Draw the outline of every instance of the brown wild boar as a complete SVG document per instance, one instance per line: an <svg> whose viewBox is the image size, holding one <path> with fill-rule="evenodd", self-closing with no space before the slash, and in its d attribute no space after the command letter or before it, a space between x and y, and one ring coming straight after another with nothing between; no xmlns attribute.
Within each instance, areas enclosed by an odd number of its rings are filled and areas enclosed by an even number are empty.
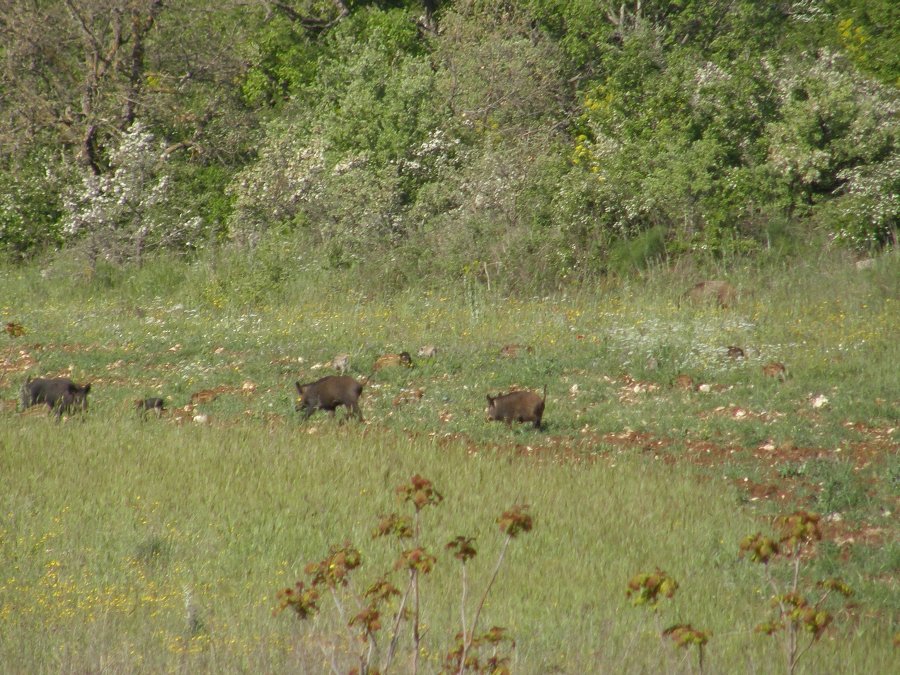
<svg viewBox="0 0 900 675"><path fill-rule="evenodd" d="M545 384L543 397L532 391L516 391L495 397L487 396L488 406L487 413L490 421L502 420L509 424L513 421L522 422L533 422L536 429L541 429L542 418L545 407L547 388Z"/></svg>
<svg viewBox="0 0 900 675"><path fill-rule="evenodd" d="M534 348L528 345L514 344L507 344L500 349L500 356L508 358L516 358L523 352L529 354L534 354Z"/></svg>
<svg viewBox="0 0 900 675"><path fill-rule="evenodd" d="M159 418L165 410L164 399L157 397L151 397L149 398L135 400L135 407L142 418L145 418L147 413L153 411Z"/></svg>
<svg viewBox="0 0 900 675"><path fill-rule="evenodd" d="M783 382L787 377L787 370L784 364L777 362L771 362L762 366L762 369L765 376L775 378Z"/></svg>
<svg viewBox="0 0 900 675"><path fill-rule="evenodd" d="M336 408L342 405L348 410L348 416L355 415L360 422L364 421L358 403L363 387L361 383L349 376L326 376L314 382L306 384L295 382L299 397L294 409L298 412L303 412L303 420L307 419L317 410L327 410L333 418Z"/></svg>
<svg viewBox="0 0 900 675"><path fill-rule="evenodd" d="M737 296L737 291L730 283L720 280L706 280L695 284L686 294L691 301L696 303L703 302L714 299L719 308L725 309L731 306L734 302Z"/></svg>
<svg viewBox="0 0 900 675"><path fill-rule="evenodd" d="M331 360L330 365L332 368L336 370L342 375L349 369L350 359L350 355L346 353L342 353L337 355Z"/></svg>
<svg viewBox="0 0 900 675"><path fill-rule="evenodd" d="M191 405L196 405L204 403L209 403L215 401L218 397L220 392L214 389L208 389L192 393L190 399Z"/></svg>
<svg viewBox="0 0 900 675"><path fill-rule="evenodd" d="M684 374L680 374L673 380L673 386L680 389L688 390L692 390L696 387L693 379L690 375Z"/></svg>
<svg viewBox="0 0 900 675"><path fill-rule="evenodd" d="M388 354L380 356L376 361L372 369L376 372L385 368L398 367L396 366L412 367L413 363L409 352L404 351L398 354Z"/></svg>
<svg viewBox="0 0 900 675"><path fill-rule="evenodd" d="M44 402L49 408L48 413L55 412L58 420L64 412L70 414L78 410L83 412L87 411L87 396L91 388L91 384L77 385L67 378L28 378L20 390L20 402L22 410Z"/></svg>
<svg viewBox="0 0 900 675"><path fill-rule="evenodd" d="M735 359L741 359L745 358L745 352L741 347L737 346L729 346L727 352L728 357Z"/></svg>

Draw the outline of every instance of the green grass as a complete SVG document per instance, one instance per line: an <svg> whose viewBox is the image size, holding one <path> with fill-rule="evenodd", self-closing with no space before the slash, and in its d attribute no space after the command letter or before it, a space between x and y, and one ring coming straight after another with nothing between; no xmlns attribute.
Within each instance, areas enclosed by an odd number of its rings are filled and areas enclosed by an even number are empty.
<svg viewBox="0 0 900 675"><path fill-rule="evenodd" d="M679 620L714 633L706 652L710 672L779 671L782 657L776 641L753 634L753 627L766 618L768 594L754 565L736 558L739 539L766 526L767 516L802 506L833 517L821 555L809 564L810 577L842 575L858 591L851 609L801 663L802 672L889 672L900 615L898 572L898 377L886 364L900 362L900 276L895 256L864 272L834 256L790 270L738 270L728 277L743 291L738 306L726 312L682 303L681 294L695 278L655 269L638 281L544 298L500 298L477 289L408 292L377 299L315 274L287 281L252 307L222 295L215 265L160 263L91 281L66 258L45 268L0 269L0 320L23 324L25 337L0 336L0 565L0 659L25 672L92 670L321 671L338 629L331 614L306 625L273 612L276 591L303 577L304 564L324 557L330 544L350 540L363 551L365 581L391 565L396 552L369 537L379 515L397 508L392 489L415 472L432 479L447 500L426 515L426 543L442 560L424 584L428 673L457 630L459 571L442 545L458 534L478 536L473 585L481 588L502 540L494 519L515 501L531 504L536 529L513 543L482 624L507 626L516 640L514 672L687 672L694 660L661 648L656 621L624 598L628 578L660 565L682 585L659 619L664 626ZM338 425L320 414L301 426L293 409L293 384L331 372L323 365L336 353L349 352L352 374L368 376L379 353L412 351L417 366L374 374L360 401L368 425ZM57 424L43 415L18 415L11 405L26 374L64 374L93 383L88 417ZM548 385L547 432L484 422L485 393ZM172 416L139 422L130 405L134 398L163 394L171 408L184 408L193 392L223 386L230 390L184 415L206 412L212 425L175 424ZM774 360L786 363L791 376L783 383L762 376L761 365ZM535 352L507 360L498 352L507 343L531 344ZM684 391L671 384L683 372L710 391ZM435 360L415 359L418 345L437 344ZM748 358L734 361L724 354L732 343L744 347ZM753 486L772 485L776 492L759 499ZM828 405L812 407L816 395L827 395ZM347 642L337 642L345 671Z"/></svg>
<svg viewBox="0 0 900 675"><path fill-rule="evenodd" d="M443 558L435 573L424 581L429 654L442 651L456 629L458 570L441 545L461 532L478 538L473 588L481 588L501 540L493 520L514 502L530 503L536 524L533 532L515 541L487 609L484 626L508 626L518 643L517 672L608 670L642 673L665 665L652 618L624 601L625 582L635 573L660 566L678 579L682 587L670 607L663 607L663 622L686 621L714 632L709 661L718 672L749 661L761 669L776 656L774 645L751 634L766 610L756 569L736 557L738 535L753 531L757 524L734 506L732 490L709 484L699 491L689 473L636 455L592 463L541 461L488 452L471 457L462 447L346 427L325 435L309 435L290 429L177 427L119 419L111 424L95 417L57 427L39 418L3 431L3 556L6 572L2 588L3 660L28 670L143 669L283 669L299 661L315 671L325 666L316 645L324 643L328 620L306 626L287 614L272 617L276 590L302 577L304 563L322 558L331 543L351 541L363 551L365 579L390 566L394 555L388 543L369 539L378 515L397 509L392 489L417 471L433 479L446 502L425 514L425 545ZM824 667L845 650L857 652L861 672L882 671L889 654L887 627L868 626L857 634L843 630L808 662ZM185 599L197 605L194 631L186 618Z"/></svg>

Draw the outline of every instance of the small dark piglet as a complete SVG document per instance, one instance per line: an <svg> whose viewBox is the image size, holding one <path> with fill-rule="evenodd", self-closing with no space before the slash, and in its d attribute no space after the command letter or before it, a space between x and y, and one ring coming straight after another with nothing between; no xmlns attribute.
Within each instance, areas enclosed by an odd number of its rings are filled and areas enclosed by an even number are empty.
<svg viewBox="0 0 900 675"><path fill-rule="evenodd" d="M495 397L487 396L488 406L487 413L490 421L502 420L509 424L513 421L522 422L533 422L536 429L541 429L542 418L545 406L547 389L545 385L542 397L533 391L517 391Z"/></svg>
<svg viewBox="0 0 900 675"><path fill-rule="evenodd" d="M299 396L295 408L299 412L303 412L303 420L307 419L317 410L327 410L333 418L336 408L342 405L346 407L348 415L355 415L362 423L363 419L358 403L363 386L360 382L349 376L327 376L306 385L296 381L296 386Z"/></svg>
<svg viewBox="0 0 900 675"><path fill-rule="evenodd" d="M20 401L22 410L44 402L48 407L50 412L55 412L58 420L64 412L70 414L78 410L83 412L87 411L87 395L90 391L92 384L77 385L67 378L29 378L23 385L20 391Z"/></svg>
<svg viewBox="0 0 900 675"><path fill-rule="evenodd" d="M165 409L164 399L157 397L151 397L144 399L140 399L135 402L135 408L143 419L149 411L154 411L157 417L161 416Z"/></svg>

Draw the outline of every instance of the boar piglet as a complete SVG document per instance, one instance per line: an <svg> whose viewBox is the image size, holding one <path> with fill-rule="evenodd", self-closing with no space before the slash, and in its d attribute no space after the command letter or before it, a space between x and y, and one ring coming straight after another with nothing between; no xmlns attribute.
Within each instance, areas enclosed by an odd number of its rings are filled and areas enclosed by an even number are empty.
<svg viewBox="0 0 900 675"><path fill-rule="evenodd" d="M509 423L513 421L522 422L533 422L536 429L541 429L542 417L544 412L547 388L545 384L543 398L535 392L529 391L517 391L495 397L487 396L488 406L488 417L490 421L501 420Z"/></svg>
<svg viewBox="0 0 900 675"><path fill-rule="evenodd" d="M27 380L23 385L20 392L20 402L23 410L34 405L45 403L48 407L50 412L55 412L58 420L64 412L71 414L78 409L84 413L87 409L87 395L90 391L92 384L77 385L67 378L37 378Z"/></svg>
<svg viewBox="0 0 900 675"><path fill-rule="evenodd" d="M140 399L135 402L135 408L143 419L149 411L153 411L157 417L161 416L165 409L164 399L157 397L149 397L151 398Z"/></svg>
<svg viewBox="0 0 900 675"><path fill-rule="evenodd" d="M373 369L376 372L383 369L401 366L409 368L413 366L411 355L406 350L397 354L386 354L379 357L374 364Z"/></svg>
<svg viewBox="0 0 900 675"><path fill-rule="evenodd" d="M342 405L346 407L348 415L355 415L360 421L364 421L358 403L363 386L360 382L349 376L326 376L312 383L302 384L298 381L296 385L299 397L295 407L296 411L304 413L303 420L307 419L317 410L327 410L333 418L336 408Z"/></svg>

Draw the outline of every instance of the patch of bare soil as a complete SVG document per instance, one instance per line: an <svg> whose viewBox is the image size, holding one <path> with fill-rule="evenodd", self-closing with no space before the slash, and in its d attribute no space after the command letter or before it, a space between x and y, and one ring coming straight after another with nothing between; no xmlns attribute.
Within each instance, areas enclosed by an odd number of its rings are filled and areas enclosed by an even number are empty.
<svg viewBox="0 0 900 675"><path fill-rule="evenodd" d="M0 350L0 378L8 375L13 376L25 373L36 365L37 361L32 355L30 349L13 346Z"/></svg>

